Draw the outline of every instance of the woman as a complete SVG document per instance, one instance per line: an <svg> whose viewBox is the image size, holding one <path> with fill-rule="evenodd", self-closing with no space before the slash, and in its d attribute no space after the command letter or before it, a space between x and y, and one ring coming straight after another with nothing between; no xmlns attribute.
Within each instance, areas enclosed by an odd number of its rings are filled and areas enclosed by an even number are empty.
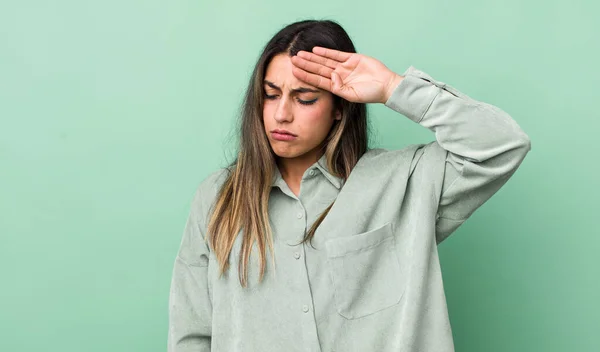
<svg viewBox="0 0 600 352"><path fill-rule="evenodd" d="M210 174L197 188L174 267L170 298L170 325L168 351L454 351L436 245L452 233L512 176L530 149L530 139L507 113L492 105L475 100L412 66L399 76L376 59L357 53L347 33L333 21L300 21L283 28L267 44L255 68L248 87L241 119L240 144L237 159L230 165ZM366 103L381 103L436 133L436 141L395 150L368 149Z"/></svg>

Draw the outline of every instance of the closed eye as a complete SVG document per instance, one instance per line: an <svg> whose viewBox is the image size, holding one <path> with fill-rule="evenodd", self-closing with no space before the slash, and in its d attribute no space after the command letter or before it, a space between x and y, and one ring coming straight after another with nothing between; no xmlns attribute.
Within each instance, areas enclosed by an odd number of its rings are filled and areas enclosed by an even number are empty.
<svg viewBox="0 0 600 352"><path fill-rule="evenodd" d="M319 98L316 98L312 100L308 100L296 99L298 102L299 103L303 105L311 105L315 103L318 99ZM276 99L277 97L277 95L271 95L265 94L265 99L272 100Z"/></svg>

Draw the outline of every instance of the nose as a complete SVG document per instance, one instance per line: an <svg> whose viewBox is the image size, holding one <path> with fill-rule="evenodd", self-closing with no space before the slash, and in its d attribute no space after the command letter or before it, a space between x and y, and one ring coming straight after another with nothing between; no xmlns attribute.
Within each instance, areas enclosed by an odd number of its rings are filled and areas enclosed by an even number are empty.
<svg viewBox="0 0 600 352"><path fill-rule="evenodd" d="M284 121L291 122L293 119L293 115L291 112L290 103L289 103L288 99L281 98L278 103L275 112L274 119L279 122L286 122Z"/></svg>

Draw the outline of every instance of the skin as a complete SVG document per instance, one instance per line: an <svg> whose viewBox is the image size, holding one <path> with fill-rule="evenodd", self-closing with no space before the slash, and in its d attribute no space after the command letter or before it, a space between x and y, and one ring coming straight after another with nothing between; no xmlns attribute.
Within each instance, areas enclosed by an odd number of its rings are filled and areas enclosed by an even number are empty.
<svg viewBox="0 0 600 352"><path fill-rule="evenodd" d="M341 115L338 110L334 110L332 93L301 81L293 75L292 70L293 66L289 54L279 54L272 59L266 70L264 87L265 95L263 114L263 119L266 133L274 153L278 156L278 166L283 178L294 194L298 195L300 191L300 183L304 172L322 156L320 149L335 120L341 120ZM273 138L271 131L276 128L288 130L298 136L294 141L280 141ZM291 92L297 88L309 88L317 92ZM311 105L306 105L301 102L313 102Z"/></svg>
<svg viewBox="0 0 600 352"><path fill-rule="evenodd" d="M301 51L292 57L286 54L281 54L274 57L267 67L265 80L275 84L279 89L265 84L265 94L273 97L265 100L263 115L265 130L272 148L278 157L278 166L284 179L294 194L299 195L301 180L304 172L322 156L319 149L336 119L341 119L340 112L333 108L333 94L351 102L366 103L385 103L404 77L390 70L382 63L374 58L357 53L351 53L315 46L311 52ZM299 136L293 141L278 141L272 138L271 131L276 128L285 129ZM292 93L291 90L300 87L314 89L319 92ZM302 105L299 100L310 101L317 99L313 105Z"/></svg>

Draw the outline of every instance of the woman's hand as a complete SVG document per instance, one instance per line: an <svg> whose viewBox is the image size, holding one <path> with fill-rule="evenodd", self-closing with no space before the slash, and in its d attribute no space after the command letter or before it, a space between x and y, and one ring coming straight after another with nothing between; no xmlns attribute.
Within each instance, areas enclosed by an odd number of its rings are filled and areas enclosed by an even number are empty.
<svg viewBox="0 0 600 352"><path fill-rule="evenodd" d="M295 77L318 88L324 89L349 101L360 103L385 103L394 89L404 77L397 74L390 70L381 62L371 57L356 53L351 53L320 47L314 47L313 52L301 51L291 58L293 66L292 70Z"/></svg>

